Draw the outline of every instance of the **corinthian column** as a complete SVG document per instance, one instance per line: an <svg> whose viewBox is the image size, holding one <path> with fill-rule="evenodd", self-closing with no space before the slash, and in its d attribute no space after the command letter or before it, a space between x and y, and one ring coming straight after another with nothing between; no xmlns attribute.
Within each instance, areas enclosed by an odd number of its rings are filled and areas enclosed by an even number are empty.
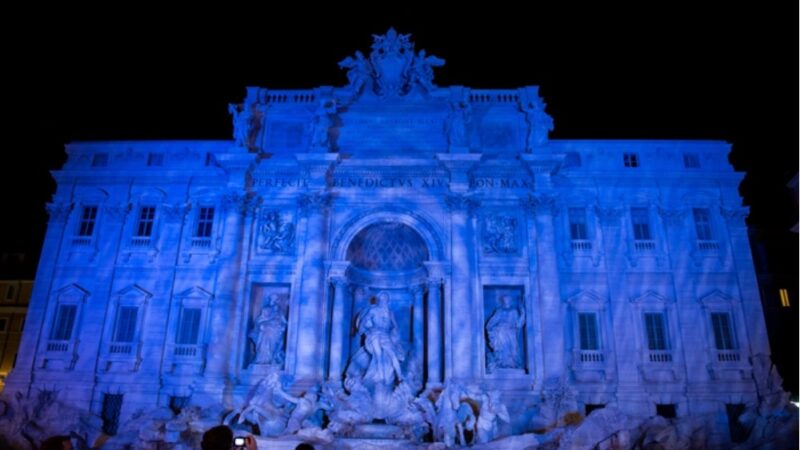
<svg viewBox="0 0 800 450"><path fill-rule="evenodd" d="M427 312L427 357L428 382L438 382L442 380L442 359L443 355L442 346L442 333L441 306L442 302L441 295L441 290L442 284L440 279L432 279L427 282L428 299Z"/></svg>
<svg viewBox="0 0 800 450"><path fill-rule="evenodd" d="M328 375L328 379L333 380L337 380L341 379L343 368L343 353L345 346L345 319L344 314L347 303L349 303L348 295L349 290L347 280L342 277L336 277L331 279L330 283L334 290L334 297L331 326L330 351L329 355L330 361Z"/></svg>

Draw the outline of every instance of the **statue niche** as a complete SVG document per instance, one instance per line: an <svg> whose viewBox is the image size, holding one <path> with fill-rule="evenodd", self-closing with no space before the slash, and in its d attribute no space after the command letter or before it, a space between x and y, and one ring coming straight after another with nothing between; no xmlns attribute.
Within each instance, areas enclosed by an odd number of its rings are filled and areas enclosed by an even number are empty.
<svg viewBox="0 0 800 450"><path fill-rule="evenodd" d="M423 263L429 259L428 247L418 233L406 224L386 221L370 225L359 232L350 243L347 254L349 263L345 277L349 286L344 324L335 324L343 327L345 339L342 356L335 356L343 361L342 386L350 403L357 403L359 416L353 425L366 424L376 420L384 422L387 426L410 427L409 417L418 418L416 414L409 415L411 401L423 386L425 358L424 343L424 286L427 280L427 271Z"/></svg>
<svg viewBox="0 0 800 450"><path fill-rule="evenodd" d="M285 344L287 324L288 292L280 292L285 289L277 288L264 288L263 298L260 310L253 319L253 324L248 334L251 343L252 352L251 367L282 367L285 359Z"/></svg>
<svg viewBox="0 0 800 450"><path fill-rule="evenodd" d="M485 324L486 348L486 367L488 373L496 373L500 371L517 371L525 369L524 342L522 338L525 324L525 311L521 287L490 287L486 286L484 293L485 310L491 309Z"/></svg>

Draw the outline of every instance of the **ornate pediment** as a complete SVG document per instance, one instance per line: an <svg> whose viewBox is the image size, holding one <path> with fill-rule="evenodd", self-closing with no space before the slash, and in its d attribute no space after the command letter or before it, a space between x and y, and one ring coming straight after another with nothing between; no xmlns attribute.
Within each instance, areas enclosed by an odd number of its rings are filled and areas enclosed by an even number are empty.
<svg viewBox="0 0 800 450"><path fill-rule="evenodd" d="M376 95L382 97L397 97L404 96L416 90L425 93L433 92L436 88L433 82L434 75L433 68L444 66L445 60L426 53L424 49L416 52L408 34L399 34L391 27L384 35L373 35L372 51L367 59L359 50L352 56L348 56L339 63L340 67L347 70L348 86L353 98L363 95Z"/></svg>

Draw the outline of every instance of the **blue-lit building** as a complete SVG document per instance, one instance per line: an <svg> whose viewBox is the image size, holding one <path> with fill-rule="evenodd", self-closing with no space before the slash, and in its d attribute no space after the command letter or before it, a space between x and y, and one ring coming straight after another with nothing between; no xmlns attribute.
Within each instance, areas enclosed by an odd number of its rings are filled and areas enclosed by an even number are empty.
<svg viewBox="0 0 800 450"><path fill-rule="evenodd" d="M104 417L125 420L141 409L195 405L227 411L248 403L254 388L272 372L286 378L286 390L295 394L321 384L344 386L346 393L371 375L378 351L391 352L399 366L378 366L392 391L405 382L415 391L456 384L499 392L511 419L497 428L499 435L529 432L536 420L557 420L560 413L613 406L629 415L714 416L724 425L712 440L727 441L727 416L759 402L757 376L769 362L769 348L744 218L748 215L737 190L743 176L728 163L729 143L716 141L549 140L554 124L536 87L491 90L435 86L432 71L444 61L414 50L407 36L391 32L377 38L369 57L358 53L340 64L348 70L349 86L290 91L250 87L242 104L231 105L235 140L78 142L67 145L68 162L52 174L59 186L48 208L50 218L16 367L6 381L6 390L28 393L58 387L60 399ZM373 333L360 329L381 296L387 296L392 325ZM403 424L390 413L374 411L363 420Z"/></svg>

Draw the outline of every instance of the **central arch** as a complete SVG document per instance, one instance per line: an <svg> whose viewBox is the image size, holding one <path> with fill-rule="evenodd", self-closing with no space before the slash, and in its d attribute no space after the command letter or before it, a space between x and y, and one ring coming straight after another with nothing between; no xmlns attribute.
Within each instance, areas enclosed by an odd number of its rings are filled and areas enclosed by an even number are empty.
<svg viewBox="0 0 800 450"><path fill-rule="evenodd" d="M331 254L336 258L328 273L333 293L331 300L331 327L328 377L337 379L360 376L365 365L353 359L363 345L363 338L358 329L358 320L370 307L378 293L385 293L389 298L389 306L397 327L398 345L403 348L402 366L405 377L415 378L421 383L441 380L442 347L441 343L442 313L442 277L433 280L429 273L430 264L440 262L443 252L441 241L429 222L414 214L389 211L382 211L357 218L345 225L335 239Z"/></svg>

